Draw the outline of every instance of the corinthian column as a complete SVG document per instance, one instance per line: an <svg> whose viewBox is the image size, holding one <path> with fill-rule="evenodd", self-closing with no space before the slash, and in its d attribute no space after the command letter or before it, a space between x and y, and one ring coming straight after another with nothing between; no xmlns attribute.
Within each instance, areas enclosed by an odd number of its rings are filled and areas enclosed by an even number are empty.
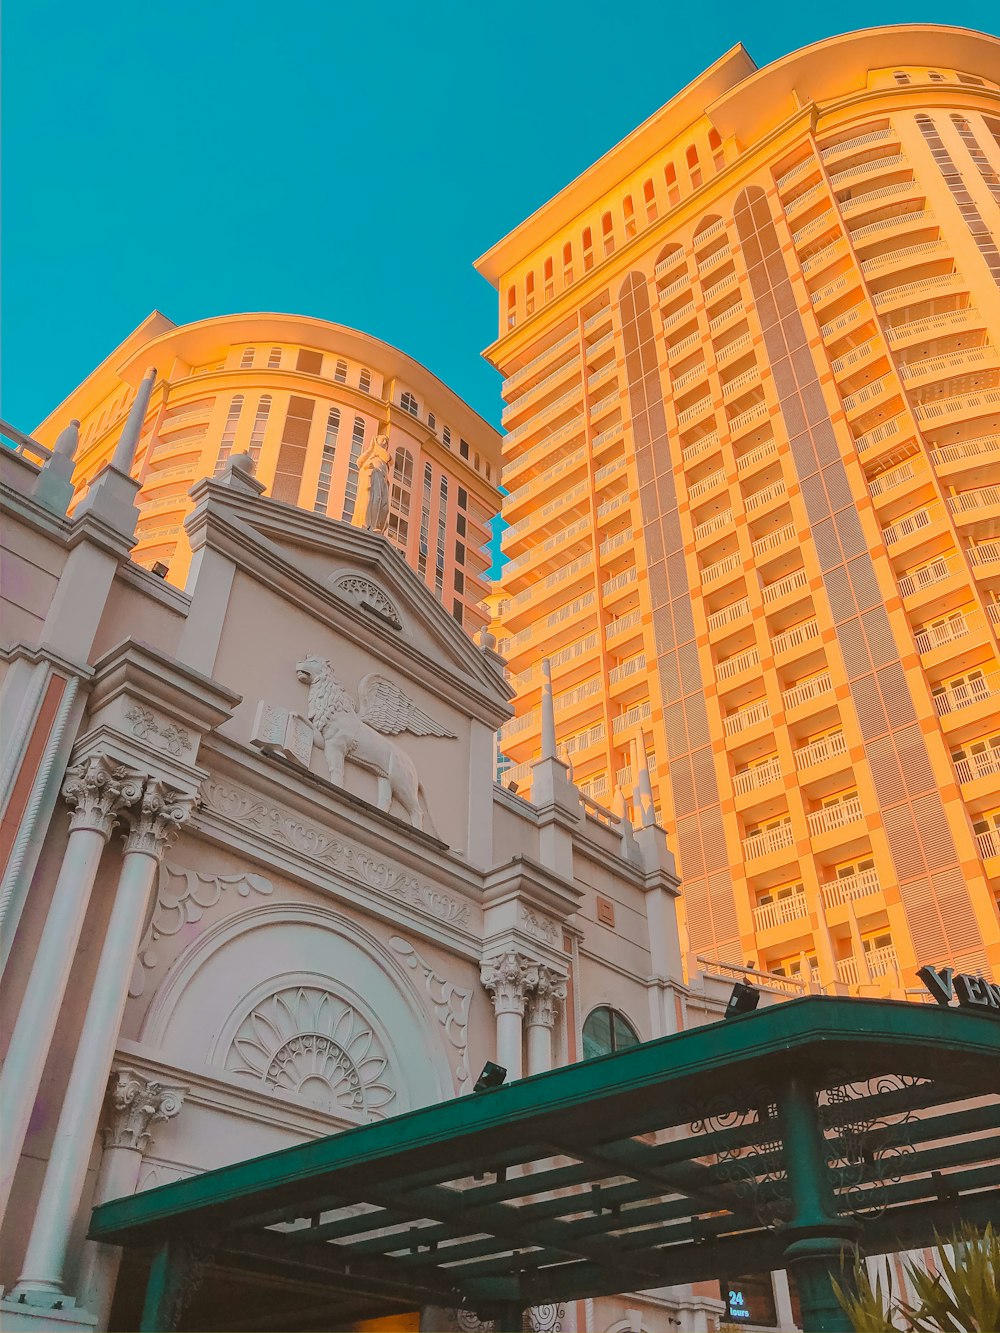
<svg viewBox="0 0 1000 1333"><path fill-rule="evenodd" d="M565 999L567 991L566 978L542 963L533 969L533 985L528 994L526 1005L528 1075L546 1071L553 1067L553 1033L558 1006Z"/></svg>
<svg viewBox="0 0 1000 1333"><path fill-rule="evenodd" d="M131 970L144 925L148 900L161 857L194 806L195 796L171 789L156 779L146 783L140 802L131 813L120 877L77 1050L69 1078L25 1258L23 1272L14 1293L27 1303L43 1305L63 1298L63 1270L70 1233L78 1208L126 1001Z"/></svg>
<svg viewBox="0 0 1000 1333"><path fill-rule="evenodd" d="M143 776L102 755L94 755L70 768L61 795L73 807L69 838L0 1079L0 1123L3 1127L3 1164L0 1185L0 1217L4 1212L78 945L102 853L121 811L137 800L142 790Z"/></svg>
<svg viewBox="0 0 1000 1333"><path fill-rule="evenodd" d="M482 963L481 982L491 995L496 1016L496 1042L497 1062L507 1069L510 1082L522 1076L522 1026L526 996L535 967L531 960L513 949Z"/></svg>
<svg viewBox="0 0 1000 1333"><path fill-rule="evenodd" d="M164 1085L131 1070L123 1070L112 1073L104 1103L103 1152L94 1191L93 1206L115 1198L130 1196L135 1193L144 1156L151 1144L151 1128L176 1116L181 1108L185 1089ZM87 1241L83 1249L79 1287L80 1302L97 1320L97 1329L107 1329L121 1255L120 1247Z"/></svg>

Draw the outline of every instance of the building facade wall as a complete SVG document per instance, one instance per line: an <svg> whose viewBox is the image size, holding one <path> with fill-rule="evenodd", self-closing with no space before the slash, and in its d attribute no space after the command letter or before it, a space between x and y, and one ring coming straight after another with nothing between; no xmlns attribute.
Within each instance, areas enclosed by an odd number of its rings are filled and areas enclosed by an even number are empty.
<svg viewBox="0 0 1000 1333"><path fill-rule="evenodd" d="M951 30L899 30L891 66L887 30L821 44L756 74L735 51L685 92L479 262L500 290L502 338L488 352L506 378L506 568L498 634L519 694L503 739L508 779L527 784L539 740L537 640L551 653L559 739L581 785L602 800L634 791L636 754L650 756L656 798L680 858L688 952L836 986L907 989L917 965L934 955L970 967L998 966L1000 770L995 762L1000 701L997 469L1000 458L1000 302L995 259L1000 133L997 42ZM546 295L529 276L566 247L573 261Z"/></svg>

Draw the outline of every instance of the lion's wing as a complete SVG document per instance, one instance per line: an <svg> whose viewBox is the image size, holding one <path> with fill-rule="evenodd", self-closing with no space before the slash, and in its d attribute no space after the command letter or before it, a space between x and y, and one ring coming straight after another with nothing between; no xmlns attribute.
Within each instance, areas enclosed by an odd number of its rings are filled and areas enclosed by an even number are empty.
<svg viewBox="0 0 1000 1333"><path fill-rule="evenodd" d="M387 735L394 735L406 730L414 734L453 738L455 734L437 722L417 706L412 699L387 678L377 673L370 673L359 682L360 718L375 730Z"/></svg>

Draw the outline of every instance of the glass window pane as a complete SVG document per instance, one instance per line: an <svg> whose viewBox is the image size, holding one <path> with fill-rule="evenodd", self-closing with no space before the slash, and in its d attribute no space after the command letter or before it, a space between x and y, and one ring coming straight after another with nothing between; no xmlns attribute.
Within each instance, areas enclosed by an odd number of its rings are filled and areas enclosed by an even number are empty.
<svg viewBox="0 0 1000 1333"><path fill-rule="evenodd" d="M613 1049L612 1042L611 1011L605 1007L599 1007L589 1015L583 1027L583 1054L585 1060L610 1053Z"/></svg>

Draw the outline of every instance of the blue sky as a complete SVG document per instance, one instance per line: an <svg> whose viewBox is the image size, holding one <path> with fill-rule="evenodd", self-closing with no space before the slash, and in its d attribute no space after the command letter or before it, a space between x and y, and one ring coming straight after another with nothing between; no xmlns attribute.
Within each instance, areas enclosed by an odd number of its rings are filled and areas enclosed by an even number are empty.
<svg viewBox="0 0 1000 1333"><path fill-rule="evenodd" d="M760 64L834 32L889 22L941 20L996 31L996 6L983 0L961 0L953 6L845 0L835 7L786 2L754 8L724 0L712 6L598 0L384 3L171 0L169 5L59 0L7 0L4 49L4 417L29 430L155 306L178 322L241 310L272 309L330 318L382 337L424 362L491 421L499 421L499 378L478 356L496 330L496 294L470 267L476 257L739 39Z"/></svg>

